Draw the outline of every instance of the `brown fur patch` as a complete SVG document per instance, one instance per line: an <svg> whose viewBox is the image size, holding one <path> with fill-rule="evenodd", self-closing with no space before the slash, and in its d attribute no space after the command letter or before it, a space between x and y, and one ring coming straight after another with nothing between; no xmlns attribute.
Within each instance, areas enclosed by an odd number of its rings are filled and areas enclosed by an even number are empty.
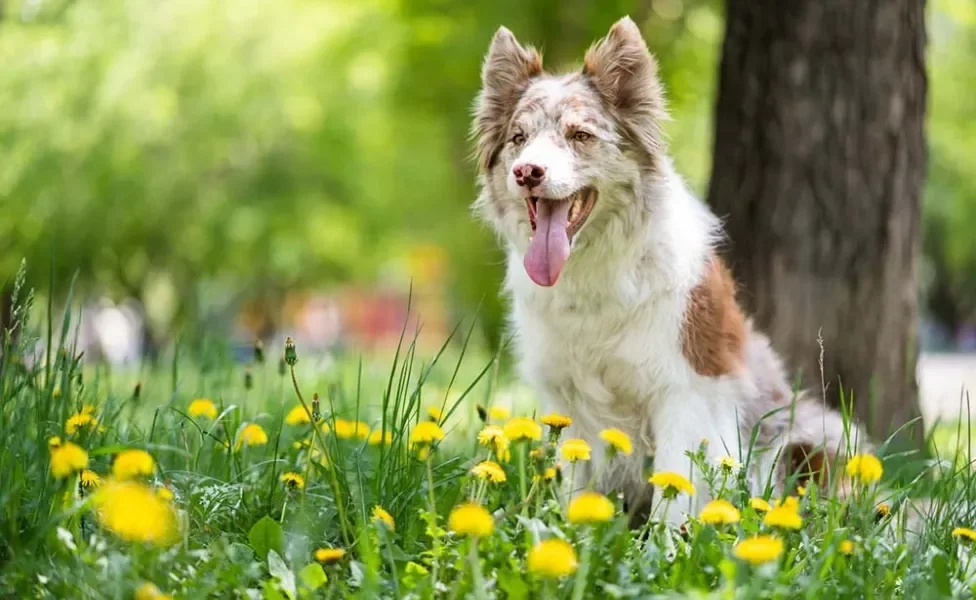
<svg viewBox="0 0 976 600"><path fill-rule="evenodd" d="M699 375L714 377L730 374L741 368L744 358L744 346L746 334L745 318L735 299L735 285L730 273L720 259L713 255L705 269L704 277L692 291L684 317L682 347L684 356Z"/></svg>
<svg viewBox="0 0 976 600"><path fill-rule="evenodd" d="M787 477L796 476L796 485L808 486L811 480L821 486L828 481L829 459L823 449L815 449L810 445L797 444L789 447L788 466Z"/></svg>

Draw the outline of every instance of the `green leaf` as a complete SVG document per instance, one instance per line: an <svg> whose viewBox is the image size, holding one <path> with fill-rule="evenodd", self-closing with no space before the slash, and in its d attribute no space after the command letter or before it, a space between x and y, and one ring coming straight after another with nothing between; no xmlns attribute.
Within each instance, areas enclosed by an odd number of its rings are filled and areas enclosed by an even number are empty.
<svg viewBox="0 0 976 600"><path fill-rule="evenodd" d="M280 555L283 551L284 543L284 534L280 525L268 516L264 516L250 530L248 536L249 543L256 553L259 559L264 560L267 558L269 551L273 550Z"/></svg>
<svg viewBox="0 0 976 600"><path fill-rule="evenodd" d="M528 588L524 577L521 574L508 570L498 572L498 586L506 598L516 599L521 599L528 598Z"/></svg>
<svg viewBox="0 0 976 600"><path fill-rule="evenodd" d="M263 596L265 600L286 600L284 595L279 591L274 581L269 579L264 582L263 587Z"/></svg>
<svg viewBox="0 0 976 600"><path fill-rule="evenodd" d="M268 550L268 565L270 574L276 579L279 586L289 599L294 599L296 596L296 583L294 575L284 562L278 553L273 550Z"/></svg>
<svg viewBox="0 0 976 600"><path fill-rule="evenodd" d="M933 555L932 562L932 580L940 594L945 597L951 597L952 593L947 561L946 556L941 553Z"/></svg>
<svg viewBox="0 0 976 600"><path fill-rule="evenodd" d="M317 563L309 563L299 571L299 577L303 585L311 590L315 590L327 583L328 579L322 566Z"/></svg>

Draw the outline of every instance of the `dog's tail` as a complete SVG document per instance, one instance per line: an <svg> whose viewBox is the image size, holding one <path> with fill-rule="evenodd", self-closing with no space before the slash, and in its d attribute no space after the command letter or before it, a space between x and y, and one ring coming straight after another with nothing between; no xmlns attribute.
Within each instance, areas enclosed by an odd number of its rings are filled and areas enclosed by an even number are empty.
<svg viewBox="0 0 976 600"><path fill-rule="evenodd" d="M806 484L812 477L825 484L832 476L844 474L836 467L843 464L851 454L871 451L871 445L867 437L858 426L835 409L826 405L825 400L806 392L794 393L790 386L783 363L765 336L755 331L750 321L749 326L750 332L747 359L758 388L763 414L759 422L759 434L763 444L780 450L777 468L779 484L785 484L787 479ZM847 486L841 475L835 478L842 491Z"/></svg>

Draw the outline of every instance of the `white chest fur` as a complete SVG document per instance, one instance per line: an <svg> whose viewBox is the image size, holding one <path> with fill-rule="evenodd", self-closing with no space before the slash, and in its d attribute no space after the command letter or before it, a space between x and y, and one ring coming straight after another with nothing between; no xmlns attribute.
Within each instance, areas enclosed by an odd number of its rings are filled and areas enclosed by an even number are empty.
<svg viewBox="0 0 976 600"><path fill-rule="evenodd" d="M697 374L682 353L682 329L689 293L698 280L710 248L704 234L683 239L660 235L645 253L622 258L616 269L590 264L571 264L558 284L550 288L537 287L525 274L515 251L510 256L506 286L513 300L511 317L521 376L538 391L544 411L566 413L574 422L564 436L581 437L593 447L593 460L584 467L576 467L576 491L595 481L598 488L620 490L636 503L647 496L645 458L653 452L655 470L675 471L695 479L687 452L696 450L703 439L709 439L709 453L715 457L740 454L736 407L751 386L745 377L703 377ZM607 465L599 433L606 428L618 428L634 440L634 454L627 458L619 457ZM668 520L677 521L696 506L676 504L666 509ZM707 499L707 490L702 488L697 500Z"/></svg>

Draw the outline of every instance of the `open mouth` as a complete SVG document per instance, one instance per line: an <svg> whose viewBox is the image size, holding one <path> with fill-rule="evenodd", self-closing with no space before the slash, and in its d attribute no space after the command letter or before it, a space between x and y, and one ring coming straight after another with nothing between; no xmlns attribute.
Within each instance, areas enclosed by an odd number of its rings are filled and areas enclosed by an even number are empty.
<svg viewBox="0 0 976 600"><path fill-rule="evenodd" d="M556 199L533 197L526 199L527 211L534 234L523 261L527 273L537 285L548 286L554 285L570 253L572 238L580 229L593 209L598 195L595 188L585 187L564 198Z"/></svg>

